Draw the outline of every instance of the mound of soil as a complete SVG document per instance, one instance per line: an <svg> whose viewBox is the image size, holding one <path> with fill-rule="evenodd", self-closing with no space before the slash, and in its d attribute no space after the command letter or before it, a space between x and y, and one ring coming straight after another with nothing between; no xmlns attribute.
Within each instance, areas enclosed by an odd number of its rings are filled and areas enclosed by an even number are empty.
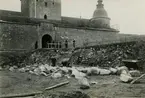
<svg viewBox="0 0 145 98"><path fill-rule="evenodd" d="M91 66L108 67L113 67L120 66L121 62L122 64L122 59L137 59L145 61L145 52L143 51L145 48L145 44L142 42L131 42L127 43L123 43L107 45L100 46L86 47L88 48L79 49L73 52L75 53L72 54L71 61L72 63L76 65L82 65Z"/></svg>
<svg viewBox="0 0 145 98"><path fill-rule="evenodd" d="M0 64L0 65L4 67L7 66L15 66L22 67L27 65L40 64L49 64L51 62L50 59L50 58L56 56L54 57L59 58L60 56L60 52L56 52L55 50L41 49L37 49L39 50L34 50L27 52L23 53L15 52L17 51L13 52L8 52L0 53L0 58L2 61Z"/></svg>
<svg viewBox="0 0 145 98"><path fill-rule="evenodd" d="M50 58L53 56L59 56L59 53L53 50L49 50L39 49L41 50L37 50L27 53L24 59L21 64L23 65L27 65L40 64L46 64L50 63Z"/></svg>

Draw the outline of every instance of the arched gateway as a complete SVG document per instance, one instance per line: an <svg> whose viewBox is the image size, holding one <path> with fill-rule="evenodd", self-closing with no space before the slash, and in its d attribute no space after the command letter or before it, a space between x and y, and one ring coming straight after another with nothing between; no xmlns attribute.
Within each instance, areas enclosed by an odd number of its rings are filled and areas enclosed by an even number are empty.
<svg viewBox="0 0 145 98"><path fill-rule="evenodd" d="M43 36L42 39L42 48L48 48L48 43L51 43L52 41L52 37L49 35L47 34Z"/></svg>

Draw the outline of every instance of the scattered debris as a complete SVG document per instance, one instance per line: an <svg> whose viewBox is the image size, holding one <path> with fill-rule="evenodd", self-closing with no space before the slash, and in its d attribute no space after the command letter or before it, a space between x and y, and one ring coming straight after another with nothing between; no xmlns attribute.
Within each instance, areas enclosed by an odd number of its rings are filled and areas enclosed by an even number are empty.
<svg viewBox="0 0 145 98"><path fill-rule="evenodd" d="M68 67L69 65L69 59L71 58L64 58L63 60L62 58L61 64L64 66Z"/></svg>
<svg viewBox="0 0 145 98"><path fill-rule="evenodd" d="M142 74L142 75L131 82L132 85L134 83L143 77L145 76L145 74Z"/></svg>
<svg viewBox="0 0 145 98"><path fill-rule="evenodd" d="M0 71L3 69L0 65Z"/></svg>
<svg viewBox="0 0 145 98"><path fill-rule="evenodd" d="M86 74L79 71L75 68L73 66L72 71L72 75L74 75L76 79L79 79L86 76Z"/></svg>
<svg viewBox="0 0 145 98"><path fill-rule="evenodd" d="M88 96L88 95L80 91L72 91L70 92L64 92L57 94L56 93L52 94L51 94L48 96L43 95L43 97L41 95L36 98L91 98Z"/></svg>
<svg viewBox="0 0 145 98"><path fill-rule="evenodd" d="M100 75L108 75L112 74L112 75L116 74L118 70L114 68L110 68L106 69L95 67L64 67L56 66L54 67L47 64L33 64L35 65L31 65L20 68L12 67L9 68L10 71L18 71L23 73L27 72L31 74L40 75L47 76L45 77L50 76L53 78L61 78L59 77L67 76L69 79L72 75L73 76L77 79L81 77L91 76ZM119 71L122 70L123 70L123 68L121 69L120 67Z"/></svg>
<svg viewBox="0 0 145 98"><path fill-rule="evenodd" d="M9 70L10 71L14 72L16 70L15 67L10 67Z"/></svg>
<svg viewBox="0 0 145 98"><path fill-rule="evenodd" d="M128 74L129 71L127 67L126 66L122 66L120 67L116 67L117 69L117 73L120 75L124 69L125 70L126 70Z"/></svg>
<svg viewBox="0 0 145 98"><path fill-rule="evenodd" d="M111 71L106 69L101 69L99 71L101 76L102 75L110 75L111 73Z"/></svg>
<svg viewBox="0 0 145 98"><path fill-rule="evenodd" d="M71 58L72 59L71 61L73 62L70 62L77 65L81 65L88 66L86 65L92 66L107 67L111 67L115 68L114 67L122 65L122 59L138 59L137 55L138 55L136 51L137 49L138 48L139 48L135 42L128 42L128 43L112 44L98 46L94 47L82 48L79 49L74 51Z"/></svg>
<svg viewBox="0 0 145 98"><path fill-rule="evenodd" d="M21 68L17 70L20 72L24 72L22 73L26 72L26 68Z"/></svg>
<svg viewBox="0 0 145 98"><path fill-rule="evenodd" d="M90 87L90 85L88 79L84 77L80 77L82 78L78 78L79 83L80 87L80 89L89 89Z"/></svg>
<svg viewBox="0 0 145 98"><path fill-rule="evenodd" d="M38 91L40 92L34 92L30 93L20 94L10 95L0 96L0 98L13 98L20 97L18 98L25 97L34 96L42 93L42 91Z"/></svg>
<svg viewBox="0 0 145 98"><path fill-rule="evenodd" d="M53 78L58 78L62 77L62 74L59 72L55 73L54 73L50 76Z"/></svg>
<svg viewBox="0 0 145 98"><path fill-rule="evenodd" d="M127 83L132 81L133 79L129 72L128 72L125 70L124 69L121 73L120 78L121 81Z"/></svg>
<svg viewBox="0 0 145 98"><path fill-rule="evenodd" d="M141 74L141 72L137 70L132 70L128 72L130 73L132 77L139 77Z"/></svg>
<svg viewBox="0 0 145 98"><path fill-rule="evenodd" d="M85 70L87 70L87 75L91 76L92 75L99 75L100 73L99 68L97 67L91 67Z"/></svg>
<svg viewBox="0 0 145 98"><path fill-rule="evenodd" d="M90 84L94 84L92 85L97 84L99 83L96 81L90 81Z"/></svg>
<svg viewBox="0 0 145 98"><path fill-rule="evenodd" d="M27 93L23 94L9 95L4 96L0 96L0 98L8 98L21 97L26 97L38 95L43 93L43 91L39 91L37 92ZM45 90L49 90L63 86L70 83L68 82L70 81L65 81L67 82L60 83L50 87L46 88L45 89Z"/></svg>
<svg viewBox="0 0 145 98"><path fill-rule="evenodd" d="M111 74L117 74L117 69L115 68L111 68L109 69L111 72Z"/></svg>
<svg viewBox="0 0 145 98"><path fill-rule="evenodd" d="M69 84L69 81L65 81L67 82L63 82L50 87L46 88L45 89L45 90L49 90L59 87Z"/></svg>

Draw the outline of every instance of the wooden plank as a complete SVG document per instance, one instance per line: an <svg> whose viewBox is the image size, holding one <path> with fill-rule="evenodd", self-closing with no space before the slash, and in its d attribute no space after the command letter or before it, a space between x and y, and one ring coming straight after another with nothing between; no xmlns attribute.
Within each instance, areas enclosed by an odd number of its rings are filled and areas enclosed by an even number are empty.
<svg viewBox="0 0 145 98"><path fill-rule="evenodd" d="M142 74L142 75L131 82L132 85L134 83L143 77L145 76L145 74Z"/></svg>
<svg viewBox="0 0 145 98"><path fill-rule="evenodd" d="M34 96L40 94L44 93L42 92L44 91L37 91L39 92L34 92L30 93L20 94L10 95L0 96L0 98L9 98L22 97ZM50 87L46 88L45 89L45 90L49 90L63 86L70 83L68 82L70 81L65 81L67 82L60 83Z"/></svg>
<svg viewBox="0 0 145 98"><path fill-rule="evenodd" d="M37 92L35 92L29 93L20 94L10 95L0 96L0 98L9 98L22 97L34 96L38 94L41 94L43 92L41 91Z"/></svg>
<svg viewBox="0 0 145 98"><path fill-rule="evenodd" d="M50 90L64 85L69 84L69 81L65 81L67 82L60 83L50 87L44 89L46 90Z"/></svg>

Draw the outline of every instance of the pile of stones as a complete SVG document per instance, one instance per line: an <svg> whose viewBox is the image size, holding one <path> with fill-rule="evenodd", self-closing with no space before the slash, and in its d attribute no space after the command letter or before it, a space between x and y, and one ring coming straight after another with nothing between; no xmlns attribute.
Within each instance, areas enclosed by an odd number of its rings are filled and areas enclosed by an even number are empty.
<svg viewBox="0 0 145 98"><path fill-rule="evenodd" d="M72 63L78 65L92 66L107 67L113 67L120 66L122 63L122 59L138 59L139 52L138 54L138 52L143 48L138 49L138 47L136 47L136 43L122 43L120 44L115 44L103 46L99 46L82 49L80 49L75 52L74 53L71 59L72 59Z"/></svg>

